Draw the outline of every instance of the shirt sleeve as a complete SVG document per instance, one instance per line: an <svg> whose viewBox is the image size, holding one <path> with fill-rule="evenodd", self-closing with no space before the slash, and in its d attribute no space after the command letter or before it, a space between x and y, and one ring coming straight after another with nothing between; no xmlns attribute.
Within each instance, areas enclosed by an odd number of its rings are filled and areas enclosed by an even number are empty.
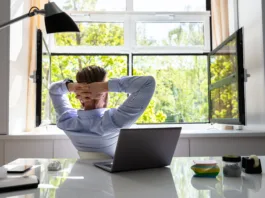
<svg viewBox="0 0 265 198"><path fill-rule="evenodd" d="M55 108L57 120L61 119L65 119L69 118L68 112L73 112L74 110L67 96L68 91L69 92L66 86L66 85L65 81L61 81L53 83L52 83L49 89L49 94L51 98L54 108Z"/></svg>
<svg viewBox="0 0 265 198"><path fill-rule="evenodd" d="M106 111L102 117L97 121L93 123L93 126L85 126L89 127L90 131L102 136L117 132L121 129L120 128L128 127L132 124L139 118L146 108L150 101L153 95L155 88L155 79L151 76L136 76L132 77L126 77L108 80L108 86L109 92L125 92L131 95L124 101L124 103L117 108L110 109ZM63 81L52 84L50 88L50 94L55 109L58 116L57 119L57 126L65 131L65 129L78 132L79 130L84 129L85 125L77 121L77 119L71 119L76 116L76 113L71 113L74 111L72 107L66 94L68 91L66 86Z"/></svg>
<svg viewBox="0 0 265 198"><path fill-rule="evenodd" d="M118 79L113 79L109 80L108 85L109 92L125 92L131 95L125 100L125 102L116 109L111 109L106 116L110 118L113 124L118 128L128 127L136 121L141 115L144 111L148 105L152 97L155 90L155 84L156 86L155 79L151 76L136 76L132 77L125 77ZM103 121L104 123L104 118Z"/></svg>

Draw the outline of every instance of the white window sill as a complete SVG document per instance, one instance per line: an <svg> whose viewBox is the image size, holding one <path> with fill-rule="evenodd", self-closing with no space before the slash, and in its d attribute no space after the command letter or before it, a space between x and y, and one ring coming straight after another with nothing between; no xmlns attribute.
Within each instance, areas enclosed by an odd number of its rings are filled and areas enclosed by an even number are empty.
<svg viewBox="0 0 265 198"><path fill-rule="evenodd" d="M245 130L247 129L239 130L223 130L222 128L215 126L214 127L208 124L192 125L176 125L134 125L130 128L146 128L146 127L150 128L152 127L156 128L171 127L182 127L182 131L180 137L181 138L216 138L221 137L219 138L230 137L265 137L265 129L259 130ZM47 126L45 127L36 128L33 132L24 132L15 134L5 135L0 136L0 140L31 139L44 139L57 140L55 139L67 140L69 139L62 130L59 129L55 126Z"/></svg>

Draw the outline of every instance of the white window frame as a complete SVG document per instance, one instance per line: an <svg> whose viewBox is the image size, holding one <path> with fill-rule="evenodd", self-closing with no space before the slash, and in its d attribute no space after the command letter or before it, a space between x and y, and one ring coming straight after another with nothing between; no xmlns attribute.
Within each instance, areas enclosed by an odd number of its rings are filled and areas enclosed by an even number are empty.
<svg viewBox="0 0 265 198"><path fill-rule="evenodd" d="M79 12L73 11L67 13L72 17L75 22L94 22L103 23L105 22L122 23L124 24L124 46L56 46L55 43L54 36L51 37L49 45L52 53L122 53L120 54L129 53L127 54L134 53L134 54L141 53L151 54L156 53L162 54L175 53L206 53L210 51L210 11L200 12L136 12L132 11L116 12L109 12L89 11L90 12L81 11ZM156 22L167 23L190 22L198 22L204 24L204 46L185 47L175 46L162 46L164 47L148 46L144 47L136 45L136 26L137 22ZM130 2L133 0L128 0L126 1ZM126 7L130 10L131 8Z"/></svg>

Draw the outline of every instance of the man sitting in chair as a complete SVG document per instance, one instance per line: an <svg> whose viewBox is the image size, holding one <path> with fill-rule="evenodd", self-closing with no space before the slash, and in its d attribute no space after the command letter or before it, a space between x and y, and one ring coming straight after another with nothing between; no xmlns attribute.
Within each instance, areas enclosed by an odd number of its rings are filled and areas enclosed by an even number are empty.
<svg viewBox="0 0 265 198"><path fill-rule="evenodd" d="M79 155L81 159L105 159L113 157L115 151L120 129L125 127L129 127L139 118L146 108L152 98L155 88L155 79L151 76L141 76L125 77L107 80L107 73L103 68L96 66L89 66L78 72L76 76L76 83L69 79L62 81L53 83L50 87L49 91L57 116L57 126L64 131L78 151ZM108 92L124 92L131 95L117 108L107 109L108 99ZM75 93L82 106L82 110L73 109L67 96L69 92Z"/></svg>

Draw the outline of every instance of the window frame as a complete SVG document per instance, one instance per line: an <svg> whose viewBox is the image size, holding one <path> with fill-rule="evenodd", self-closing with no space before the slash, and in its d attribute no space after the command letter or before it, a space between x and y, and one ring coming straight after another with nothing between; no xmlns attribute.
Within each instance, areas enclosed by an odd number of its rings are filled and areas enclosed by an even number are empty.
<svg viewBox="0 0 265 198"><path fill-rule="evenodd" d="M208 61L208 53L202 53L204 54L198 53L172 53L164 54L158 53L160 54L154 53L155 54L145 53L138 53L132 54L134 53L129 54L113 53L104 53L100 54L94 53L54 53L54 52L50 54L52 60L53 55L54 56L126 56L127 58L127 75L130 76L134 76L133 71L133 57L136 56L205 56L205 57ZM206 124L210 123L209 117L208 115L208 120L204 122L194 122L174 123L173 122L167 123L137 123L137 125L161 125L165 124L169 125L180 124L188 125L186 124ZM55 123L51 123L51 125L55 125ZM131 60L130 58L131 56Z"/></svg>
<svg viewBox="0 0 265 198"><path fill-rule="evenodd" d="M203 12L136 12L68 12L76 23L86 22L89 23L123 23L124 31L124 46L56 46L54 36L51 36L49 45L52 52L58 53L62 52L69 53L67 52L80 53L84 52L87 53L112 53L113 51L121 53L190 53L199 53L210 52L211 46L210 37L211 39L210 26L210 11ZM172 46L155 47L155 46L148 47L137 46L136 37L136 26L137 22L146 22L177 23L184 22L189 23L193 22L204 23L204 45L199 47L197 46L186 47ZM129 32L135 32L132 34ZM105 16L108 15L108 18Z"/></svg>
<svg viewBox="0 0 265 198"><path fill-rule="evenodd" d="M164 56L168 55L183 56L205 56L212 50L211 5L211 0L206 0L206 11L201 12L151 12L133 11L133 0L126 0L126 11L65 11L71 16L75 22L89 22L102 23L106 22L113 23L123 23L124 31L124 46L56 46L54 35L49 36L48 45L52 56L77 56L81 55L85 56L116 55L127 56L127 76L133 76L133 56ZM136 22L163 22L167 23L176 22L199 22L204 24L204 46L200 47L177 47L179 46L147 47L137 46L136 41ZM211 122L210 121L206 122L182 123L143 123L137 125L168 124L203 124Z"/></svg>
<svg viewBox="0 0 265 198"><path fill-rule="evenodd" d="M35 117L35 126L38 127L44 125L42 124L50 124L50 122L46 120L45 119L46 122L44 123L42 112L42 102L43 78L43 55L49 57L49 70L51 67L51 54L49 50L47 42L45 40L42 32L41 29L37 29L37 34L36 32L37 37L36 42L37 40L36 51L37 49L36 56L36 70L34 74L33 74L35 79L36 85L36 98ZM48 115L49 121L51 116L50 110L51 106L51 101L49 96L48 99L48 106L49 110ZM48 77L48 85L50 84L51 76L51 72L49 72Z"/></svg>

